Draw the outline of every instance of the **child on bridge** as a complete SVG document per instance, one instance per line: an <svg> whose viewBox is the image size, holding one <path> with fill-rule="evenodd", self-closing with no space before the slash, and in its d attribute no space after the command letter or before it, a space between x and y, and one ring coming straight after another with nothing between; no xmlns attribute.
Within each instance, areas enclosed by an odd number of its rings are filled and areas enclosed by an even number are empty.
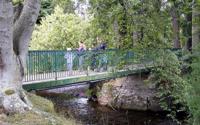
<svg viewBox="0 0 200 125"><path fill-rule="evenodd" d="M67 48L67 51L64 57L65 58L67 63L66 62L67 70L68 72L69 70L69 75L72 75L73 63L74 55L71 48Z"/></svg>

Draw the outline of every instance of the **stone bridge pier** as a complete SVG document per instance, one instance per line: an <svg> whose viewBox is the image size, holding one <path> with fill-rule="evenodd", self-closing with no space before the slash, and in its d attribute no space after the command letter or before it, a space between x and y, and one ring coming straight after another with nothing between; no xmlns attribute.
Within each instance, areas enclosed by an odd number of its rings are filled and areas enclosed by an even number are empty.
<svg viewBox="0 0 200 125"><path fill-rule="evenodd" d="M125 109L134 110L147 111L145 110L156 111L161 111L161 109L159 105L159 100L156 96L156 89L155 84L146 82L144 81L148 79L149 73L140 73L121 78L117 78L113 80L107 81L102 84L98 84L90 88L94 90L93 93L96 92L97 99L100 105L109 106L113 108Z"/></svg>

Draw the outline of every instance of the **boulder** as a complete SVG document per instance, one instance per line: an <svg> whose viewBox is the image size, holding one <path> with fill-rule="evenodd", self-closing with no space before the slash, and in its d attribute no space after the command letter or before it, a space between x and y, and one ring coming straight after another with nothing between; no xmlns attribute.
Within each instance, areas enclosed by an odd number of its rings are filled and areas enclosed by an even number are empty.
<svg viewBox="0 0 200 125"><path fill-rule="evenodd" d="M131 76L120 78L118 78L114 80L112 80L103 84L101 88L99 89L97 93L99 105L110 106L116 108L125 109L145 111L147 110L156 111L162 111L159 105L159 100L156 96L156 92L155 85L150 83L146 83L144 82L147 77L149 76L145 75L133 75L135 76Z"/></svg>

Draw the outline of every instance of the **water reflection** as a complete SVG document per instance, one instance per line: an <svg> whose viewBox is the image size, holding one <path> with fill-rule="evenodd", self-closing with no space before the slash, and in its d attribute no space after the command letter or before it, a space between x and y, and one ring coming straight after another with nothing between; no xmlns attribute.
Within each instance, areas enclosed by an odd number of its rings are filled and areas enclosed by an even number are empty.
<svg viewBox="0 0 200 125"><path fill-rule="evenodd" d="M118 110L106 107L100 106L96 103L90 102L88 102L88 99L84 97L80 97L71 99L67 99L59 98L63 96L59 96L56 93L53 97L51 93L51 97L47 97L50 98L55 104L55 105L57 112L63 113L67 118L69 115L79 121L84 125L177 125L170 120L166 118L166 116L159 113L146 112L132 111Z"/></svg>
<svg viewBox="0 0 200 125"><path fill-rule="evenodd" d="M67 117L72 117L79 121L84 125L177 125L167 118L164 114L151 112L128 111L126 110L118 110L98 105L98 104L93 102L89 102L86 95L84 94L88 89L88 85L80 85L76 86L73 86L61 88L60 89L50 90L37 93L42 96L46 97L54 102L55 106L57 112L64 114Z"/></svg>

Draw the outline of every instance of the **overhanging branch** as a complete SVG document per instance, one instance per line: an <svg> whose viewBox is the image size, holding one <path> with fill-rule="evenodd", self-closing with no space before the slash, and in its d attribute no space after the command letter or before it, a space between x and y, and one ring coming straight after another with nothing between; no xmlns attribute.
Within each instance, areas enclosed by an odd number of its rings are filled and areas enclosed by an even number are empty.
<svg viewBox="0 0 200 125"><path fill-rule="evenodd" d="M28 47L31 37L37 18L39 14L40 6L40 0L25 0L24 2L24 6L21 13L19 17L16 21L14 25L14 36L13 40L14 44L14 50L17 55L23 55L22 59L23 58L26 58L24 57L28 51Z"/></svg>
<svg viewBox="0 0 200 125"><path fill-rule="evenodd" d="M18 20L21 14L23 8L23 4L21 3L17 4L19 5L14 6L14 23Z"/></svg>

